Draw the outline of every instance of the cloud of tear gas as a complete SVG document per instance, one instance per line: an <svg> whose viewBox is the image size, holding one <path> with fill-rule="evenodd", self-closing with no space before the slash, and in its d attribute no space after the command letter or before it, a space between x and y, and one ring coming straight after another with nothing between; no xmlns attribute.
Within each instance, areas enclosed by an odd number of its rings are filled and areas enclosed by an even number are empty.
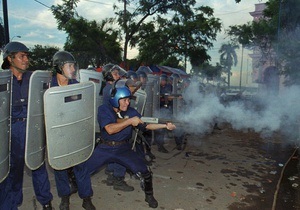
<svg viewBox="0 0 300 210"><path fill-rule="evenodd" d="M279 132L287 134L292 134L299 135L300 117L300 87L298 86L287 88L278 96L258 96L254 98L245 100L239 100L226 103L222 103L217 95L212 93L208 94L201 93L199 90L199 82L192 82L185 92L183 96L186 103L186 110L179 115L177 118L189 125L187 127L187 132L203 134L211 131L215 123L230 123L233 128L237 130L248 131L249 129L262 134L262 136L270 135L274 132Z"/></svg>

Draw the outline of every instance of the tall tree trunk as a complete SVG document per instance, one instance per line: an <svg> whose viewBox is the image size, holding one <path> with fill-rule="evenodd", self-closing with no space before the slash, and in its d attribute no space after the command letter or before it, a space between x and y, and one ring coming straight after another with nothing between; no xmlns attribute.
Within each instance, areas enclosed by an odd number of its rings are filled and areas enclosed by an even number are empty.
<svg viewBox="0 0 300 210"><path fill-rule="evenodd" d="M228 78L228 89L230 86L230 78L231 74L230 76L231 72L231 70L232 69L228 68L228 76L227 74Z"/></svg>

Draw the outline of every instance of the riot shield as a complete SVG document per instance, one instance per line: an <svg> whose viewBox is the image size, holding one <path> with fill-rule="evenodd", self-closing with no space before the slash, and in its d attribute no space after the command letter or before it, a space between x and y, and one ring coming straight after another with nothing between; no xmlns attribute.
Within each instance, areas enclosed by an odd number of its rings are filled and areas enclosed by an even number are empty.
<svg viewBox="0 0 300 210"><path fill-rule="evenodd" d="M6 178L9 173L9 166L10 162L9 162L10 140L10 112L11 90L11 71L9 70L3 70L5 71L0 71L0 131L1 129L0 136L0 183Z"/></svg>
<svg viewBox="0 0 300 210"><path fill-rule="evenodd" d="M173 105L172 107L173 111L172 109L173 116L175 119L178 115L179 113L179 102L180 102L178 97L175 97L173 100ZM179 90L178 89L178 83L177 79L174 79L173 82L172 86L173 86L172 90L172 94L174 94L174 95L178 94Z"/></svg>
<svg viewBox="0 0 300 210"><path fill-rule="evenodd" d="M88 82L58 87L52 87L47 90L44 95L45 122L46 128L46 136L48 160L51 167L57 170L62 170L74 166L87 160L93 152L95 141L95 125L96 86L94 82L88 81Z"/></svg>
<svg viewBox="0 0 300 210"><path fill-rule="evenodd" d="M100 92L102 84L103 78L102 73L94 71L83 69L82 68L79 72L80 76L80 82L83 82L92 81L95 83L96 87L96 104L95 109L96 107L96 114L98 108L102 103L102 97L100 94ZM95 118L95 132L100 132L100 129L98 125L97 118Z"/></svg>
<svg viewBox="0 0 300 210"><path fill-rule="evenodd" d="M184 112L184 101L182 97L182 96L184 89L183 83L181 83L177 81L174 80L173 85L173 90L172 94L174 94L175 98L173 100L173 118L177 118L181 112Z"/></svg>
<svg viewBox="0 0 300 210"><path fill-rule="evenodd" d="M146 101L144 113L140 113L144 116L152 117L153 115L153 93L154 95L153 90L154 82L152 81L147 81L146 86L145 84L145 89L144 89L147 95L147 99Z"/></svg>
<svg viewBox="0 0 300 210"><path fill-rule="evenodd" d="M152 117L156 115L159 111L159 77L158 77L154 75L148 75L148 80L145 86L145 91L147 95L147 99L146 101L145 108L143 116Z"/></svg>
<svg viewBox="0 0 300 210"><path fill-rule="evenodd" d="M146 92L140 89L136 91L134 95L134 99L132 100L131 101L130 106L134 108L141 114L143 114L144 110L147 97L147 96Z"/></svg>
<svg viewBox="0 0 300 210"><path fill-rule="evenodd" d="M139 89L135 92L134 97L131 101L130 106L134 108L141 114L143 114L146 102L147 96L146 92L140 89ZM138 136L138 132L140 131L134 129L133 133L132 134L133 144L132 149L135 149L135 144Z"/></svg>
<svg viewBox="0 0 300 210"><path fill-rule="evenodd" d="M148 78L152 80L150 81L153 81L154 85L153 83L153 98L152 117L155 116L159 116L160 106L160 81L158 76L153 75L149 75ZM152 77L149 77L150 76Z"/></svg>
<svg viewBox="0 0 300 210"><path fill-rule="evenodd" d="M44 162L45 158L46 142L45 134L44 111L44 105L43 96L45 92L49 87L51 79L51 71L46 71L38 70L33 72L30 78L29 86L28 103L27 121L26 130L25 160L25 162L29 169L34 170L38 169Z"/></svg>

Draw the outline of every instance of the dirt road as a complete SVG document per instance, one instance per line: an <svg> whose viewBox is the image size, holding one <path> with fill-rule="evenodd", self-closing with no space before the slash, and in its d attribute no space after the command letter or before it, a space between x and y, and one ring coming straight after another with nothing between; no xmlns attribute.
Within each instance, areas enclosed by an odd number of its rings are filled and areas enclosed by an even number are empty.
<svg viewBox="0 0 300 210"><path fill-rule="evenodd" d="M188 135L186 145L183 151L176 150L173 138L168 138L165 146L171 152L167 154L158 153L155 145L152 152L157 156L152 168L154 179L154 192L159 204L158 209L173 210L206 210L243 209L268 210L273 209L281 210L282 201L274 204L274 195L277 191L276 186L286 163L295 151L293 140L283 144L283 138L276 134L272 138L262 139L257 133L235 131L224 125L221 130L215 130L213 133L201 136L197 135ZM149 208L144 200L144 194L140 188L139 181L126 174L126 181L136 189L132 192L123 192L114 190L103 183L106 178L103 170L92 177L92 181L94 193L93 202L98 209L111 210L130 209L141 210ZM19 210L41 209L41 205L35 200L30 175L26 170L24 181L24 201ZM53 196L54 194L53 206L57 210L60 200L57 195L53 173L49 168ZM71 198L71 210L83 209L78 195L74 194ZM284 209L298 209L293 202L292 207ZM285 193L282 189L278 192L280 197ZM294 183L300 182L295 175ZM294 155L292 159L298 159ZM288 183L289 187L293 183Z"/></svg>

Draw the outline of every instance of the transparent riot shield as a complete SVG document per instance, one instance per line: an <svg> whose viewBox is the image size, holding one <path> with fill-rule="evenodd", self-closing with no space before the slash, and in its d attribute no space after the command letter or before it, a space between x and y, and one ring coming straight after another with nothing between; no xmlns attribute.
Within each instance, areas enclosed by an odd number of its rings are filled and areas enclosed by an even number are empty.
<svg viewBox="0 0 300 210"><path fill-rule="evenodd" d="M9 162L10 140L10 112L11 90L11 71L9 70L3 70L5 71L0 71L0 131L1 129L0 136L0 183L6 178L9 173Z"/></svg>
<svg viewBox="0 0 300 210"><path fill-rule="evenodd" d="M44 162L45 158L46 144L45 128L44 117L44 105L43 96L45 92L49 87L51 79L51 71L46 71L38 70L33 72L30 78L29 86L28 103L27 121L26 130L25 160L25 162L29 169L34 170L38 169Z"/></svg>
<svg viewBox="0 0 300 210"><path fill-rule="evenodd" d="M173 82L173 90L172 94L174 94L173 105L173 118L177 118L178 117L180 113L184 112L184 101L182 96L184 89L184 84L175 80Z"/></svg>
<svg viewBox="0 0 300 210"><path fill-rule="evenodd" d="M51 167L57 170L62 170L74 166L87 160L93 152L95 141L95 121L96 89L95 82L90 81L82 83L58 87L51 87L45 92L44 99L45 118L46 130L46 136L48 160Z"/></svg>
<svg viewBox="0 0 300 210"><path fill-rule="evenodd" d="M177 117L179 113L179 109L180 99L177 97L176 96L178 94L179 94L178 82L177 79L174 79L173 82L172 94L175 95L175 98L174 96L172 109L173 115L174 119L175 118Z"/></svg>
<svg viewBox="0 0 300 210"><path fill-rule="evenodd" d="M134 94L134 96L130 103L130 106L134 108L141 114L143 114L146 102L147 96L146 92L140 89L138 89ZM136 142L139 130L134 130L133 135L132 133L133 144L132 149L136 148L135 147Z"/></svg>
<svg viewBox="0 0 300 210"><path fill-rule="evenodd" d="M152 114L153 112L152 116L159 116L160 106L160 82L159 77L154 75L149 75L154 77L147 77L149 78L153 81L154 85L153 86L153 103Z"/></svg>
<svg viewBox="0 0 300 210"><path fill-rule="evenodd" d="M145 84L145 89L144 89L147 95L147 101L146 101L144 113L140 113L144 116L152 117L153 115L153 94L154 94L153 90L154 82L152 81L147 81L146 86Z"/></svg>
<svg viewBox="0 0 300 210"><path fill-rule="evenodd" d="M143 116L152 117L156 115L159 111L159 88L159 77L154 75L148 75L148 80L145 86L145 91L147 95L147 99L146 101L145 108Z"/></svg>
<svg viewBox="0 0 300 210"><path fill-rule="evenodd" d="M96 114L98 108L102 103L102 97L100 94L100 92L102 84L103 78L102 73L94 71L84 69L80 69L79 73L80 75L80 82L83 82L92 81L95 83L96 87L96 104L95 109L96 107ZM100 132L100 129L97 120L97 118L95 118L95 132Z"/></svg>
<svg viewBox="0 0 300 210"><path fill-rule="evenodd" d="M134 96L132 100L131 101L130 106L134 108L141 114L143 114L144 110L147 97L147 96L146 92L140 89L138 90L134 93Z"/></svg>

